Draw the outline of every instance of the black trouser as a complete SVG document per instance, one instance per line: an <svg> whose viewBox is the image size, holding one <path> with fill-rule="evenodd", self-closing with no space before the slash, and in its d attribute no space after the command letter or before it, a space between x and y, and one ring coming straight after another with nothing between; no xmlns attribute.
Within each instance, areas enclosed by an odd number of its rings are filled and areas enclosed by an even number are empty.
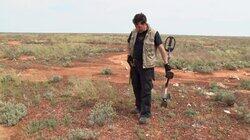
<svg viewBox="0 0 250 140"><path fill-rule="evenodd" d="M149 117L151 116L151 91L153 87L153 85L152 81L154 78L154 68L149 68L143 69L141 65L136 65L135 67L131 68L132 72L132 83L133 89L135 96L136 101L135 102L136 107L140 110L140 116Z"/></svg>

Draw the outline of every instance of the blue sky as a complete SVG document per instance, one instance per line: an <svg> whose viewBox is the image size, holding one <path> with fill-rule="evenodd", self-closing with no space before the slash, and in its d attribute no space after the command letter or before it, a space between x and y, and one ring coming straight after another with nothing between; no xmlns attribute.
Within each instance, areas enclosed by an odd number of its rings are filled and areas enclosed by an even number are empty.
<svg viewBox="0 0 250 140"><path fill-rule="evenodd" d="M164 34L176 34L199 35L215 35L238 36L250 36L250 0L166 0L93 0L0 0L0 32L64 32L97 33L128 33L134 28L132 21L134 14L141 12L145 13L148 18L149 24L161 33Z"/></svg>

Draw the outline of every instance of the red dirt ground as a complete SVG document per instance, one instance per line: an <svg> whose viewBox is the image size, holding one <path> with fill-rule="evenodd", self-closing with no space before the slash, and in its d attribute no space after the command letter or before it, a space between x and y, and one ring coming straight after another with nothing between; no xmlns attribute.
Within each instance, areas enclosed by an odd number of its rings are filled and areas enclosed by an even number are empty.
<svg viewBox="0 0 250 140"><path fill-rule="evenodd" d="M14 69L18 71L20 76L23 80L38 81L43 81L48 79L53 75L59 75L67 78L71 76L84 77L88 77L92 79L101 80L106 80L111 82L117 85L121 90L126 91L128 84L128 76L129 67L126 62L126 53L110 53L100 57L90 59L85 62L73 62L72 67L51 66L47 66L39 64L36 64L33 58L29 58L24 56L16 61L5 60L1 61L5 65L10 69ZM211 74L203 74L192 72L186 72L179 70L173 70L175 74L175 78L171 82L171 84L178 83L194 84L204 86L208 86L212 81L221 82L227 86L232 88L238 84L239 80L228 78L231 76L236 76L242 79L249 79L249 75L250 69L240 69L242 70L235 71L223 70L217 71ZM137 116L129 115L122 115L123 118L113 126L112 125L112 129L116 133L113 133L108 126L100 130L100 132L106 134L100 136L100 139L135 139L135 137L131 135L131 131L133 132L135 126L130 124L137 124ZM154 115L151 121L152 124L149 126L138 126L148 131L148 137L151 138L161 139L166 135L162 130L162 125L161 127L158 119L162 112ZM188 138L211 139L211 137L206 135L208 130L207 126L202 127L197 127L191 135L189 131L181 134L183 139L187 135ZM11 139L10 137L14 132L12 131L17 131L18 127L10 128L0 127L0 139ZM173 125L172 124L171 120L176 119L180 119L183 123L192 121L189 119L185 119L179 114L177 114L176 118L171 118L169 122L166 125L166 133L169 134L174 134L176 130L174 129L167 129ZM162 85L164 81L163 75L165 69L157 67L155 72L159 74L156 78L155 85ZM111 68L113 74L110 76L105 76L100 74L101 70L106 67ZM198 100L194 103L190 103L194 106L204 105L200 98L194 97L189 97L193 100ZM27 61L28 61L32 64L24 69L17 66ZM242 137L238 137L243 139L248 135L244 132L234 132L233 136L244 133ZM64 128L58 128L55 133L59 135L65 131ZM36 114L39 112L32 109L29 109L30 114ZM199 116L204 118L213 119L212 116ZM60 114L61 107L57 109L55 114ZM185 132L185 126L180 127L181 132ZM47 103L41 106L39 111L46 107ZM178 108L174 107L174 110L177 112L183 108ZM28 118L42 118L42 116L34 116ZM249 98L250 91L245 91L245 92ZM157 109L157 107L154 103L152 109ZM152 126L154 128L154 132L149 129ZM236 125L233 130L237 130L238 125ZM178 101L179 99L175 102L180 102L189 103L184 101ZM120 113L124 114L129 113L125 111ZM21 121L23 122L29 121L25 119ZM218 111L222 109L220 106L218 109ZM83 113L75 115L85 115ZM221 129L219 125L217 129ZM41 111L39 114L41 115ZM169 139L170 137L166 138ZM86 111L85 114L86 117Z"/></svg>

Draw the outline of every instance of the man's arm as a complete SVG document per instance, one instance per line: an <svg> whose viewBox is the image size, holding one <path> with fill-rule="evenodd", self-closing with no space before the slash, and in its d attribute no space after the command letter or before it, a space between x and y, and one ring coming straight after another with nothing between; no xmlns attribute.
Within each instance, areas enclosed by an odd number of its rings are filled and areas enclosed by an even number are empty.
<svg viewBox="0 0 250 140"><path fill-rule="evenodd" d="M155 35L155 40L154 38L155 47L156 45L159 50L161 54L162 59L164 62L164 64L167 64L168 62L167 54L168 55L163 45L163 43L160 35L158 31L157 31Z"/></svg>
<svg viewBox="0 0 250 140"><path fill-rule="evenodd" d="M158 47L159 50L163 61L164 61L164 64L167 64L168 62L168 55L163 45L164 44L160 44Z"/></svg>
<svg viewBox="0 0 250 140"><path fill-rule="evenodd" d="M163 45L162 44L158 46L160 52L163 60L164 61L165 75L166 73L165 77L171 79L173 78L173 72L171 72L171 67L168 63L168 54L165 49Z"/></svg>

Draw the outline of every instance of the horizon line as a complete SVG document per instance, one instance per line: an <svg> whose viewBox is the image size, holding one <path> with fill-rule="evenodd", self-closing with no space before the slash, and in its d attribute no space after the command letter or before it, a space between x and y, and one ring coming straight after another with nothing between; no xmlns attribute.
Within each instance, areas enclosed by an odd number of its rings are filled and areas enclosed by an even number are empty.
<svg viewBox="0 0 250 140"><path fill-rule="evenodd" d="M9 34L7 33L12 34L122 34L127 35L130 33L128 32L129 33L115 32L45 32L47 31L43 32L28 32L30 31L26 32L20 31L15 32L9 31L11 32L1 32L0 30L0 34L4 33L5 34ZM204 34L170 34L172 33L168 34L161 33L161 35L166 35L183 36L197 36L214 37L250 37L250 35L219 35L213 34L215 35L209 34L211 35L207 34L208 35Z"/></svg>

